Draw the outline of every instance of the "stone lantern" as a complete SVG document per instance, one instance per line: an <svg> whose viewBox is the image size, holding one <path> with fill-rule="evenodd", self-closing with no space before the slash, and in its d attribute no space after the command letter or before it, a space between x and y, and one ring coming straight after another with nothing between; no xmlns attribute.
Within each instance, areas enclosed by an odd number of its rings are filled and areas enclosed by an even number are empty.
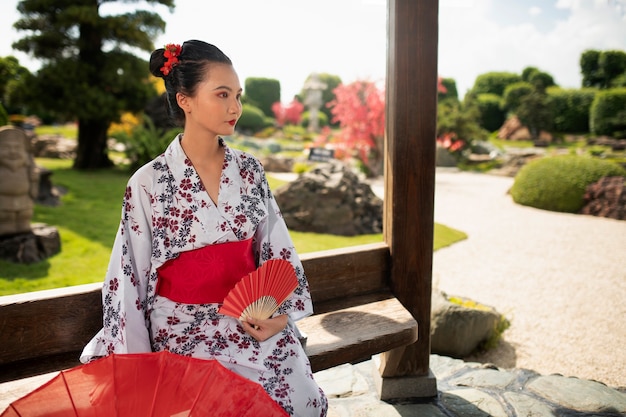
<svg viewBox="0 0 626 417"><path fill-rule="evenodd" d="M305 97L304 103L309 112L309 123L308 128L309 132L319 132L319 110L323 103L322 94L328 85L321 81L317 73L312 73L304 85Z"/></svg>

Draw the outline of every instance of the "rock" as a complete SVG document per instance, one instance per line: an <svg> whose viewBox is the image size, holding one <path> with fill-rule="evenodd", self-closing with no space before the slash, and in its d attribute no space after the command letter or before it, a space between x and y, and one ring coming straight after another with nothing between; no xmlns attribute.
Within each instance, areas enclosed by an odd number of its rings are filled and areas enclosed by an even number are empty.
<svg viewBox="0 0 626 417"><path fill-rule="evenodd" d="M501 318L500 314L490 307L472 308L450 302L448 296L442 292L433 290L431 316L431 353L458 358L466 357L480 347L482 343L486 341L492 337Z"/></svg>
<svg viewBox="0 0 626 417"><path fill-rule="evenodd" d="M531 140L532 136L528 128L522 124L517 116L513 116L508 118L498 131L497 137L500 139L513 140L511 141L520 140ZM540 131L539 136L535 142L535 146L546 146L553 141L552 135L548 132L544 131Z"/></svg>
<svg viewBox="0 0 626 417"><path fill-rule="evenodd" d="M0 258L11 262L28 264L38 262L50 257L60 252L61 246L60 237L57 228L42 224L33 224L31 227L31 232L17 234L10 236L4 236L0 237Z"/></svg>
<svg viewBox="0 0 626 417"><path fill-rule="evenodd" d="M443 147L438 145L436 148L436 167L457 167L457 160L450 151Z"/></svg>
<svg viewBox="0 0 626 417"><path fill-rule="evenodd" d="M362 182L356 174L340 162L335 161L324 164L320 164L312 170L301 175L295 180L277 189L274 194L287 226L292 230L305 232L324 233L347 236L382 233L383 201L372 190L369 184Z"/></svg>
<svg viewBox="0 0 626 417"><path fill-rule="evenodd" d="M263 166L266 172L292 172L294 162L292 158L288 158L272 156L268 156L260 159L260 161Z"/></svg>
<svg viewBox="0 0 626 417"><path fill-rule="evenodd" d="M503 176L515 177L522 167L532 160L543 157L545 154L545 150L537 148L522 148L518 149L508 149L504 155L500 158L501 164L500 168L498 168L491 170L491 174L505 175Z"/></svg>
<svg viewBox="0 0 626 417"><path fill-rule="evenodd" d="M586 214L620 220L626 220L626 178L621 176L614 176L612 177L604 177L596 182L589 185L586 189L583 208L580 210L580 214Z"/></svg>
<svg viewBox="0 0 626 417"><path fill-rule="evenodd" d="M58 206L60 203L60 197L66 192L63 188L55 186L51 181L52 171L44 167L38 166L39 174L39 185L38 194L35 203L47 206Z"/></svg>
<svg viewBox="0 0 626 417"><path fill-rule="evenodd" d="M69 139L59 135L41 135L33 138L32 148L35 157L45 158L66 159L74 159L76 154L77 142L76 140Z"/></svg>
<svg viewBox="0 0 626 417"><path fill-rule="evenodd" d="M621 151L626 149L626 139L618 139L606 136L600 136L589 140L589 144L593 144L605 146L609 146L614 151Z"/></svg>
<svg viewBox="0 0 626 417"><path fill-rule="evenodd" d="M497 136L499 139L514 140L529 140L531 136L530 135L528 128L522 125L521 121L515 116L514 116L507 119L501 127L498 132Z"/></svg>

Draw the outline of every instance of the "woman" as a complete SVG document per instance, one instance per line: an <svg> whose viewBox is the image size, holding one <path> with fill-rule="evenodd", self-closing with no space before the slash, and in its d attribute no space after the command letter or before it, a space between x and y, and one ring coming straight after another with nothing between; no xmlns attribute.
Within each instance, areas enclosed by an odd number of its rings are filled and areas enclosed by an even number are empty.
<svg viewBox="0 0 626 417"><path fill-rule="evenodd" d="M85 362L113 353L131 353L168 350L178 354L217 360L233 371L262 385L267 393L292 416L324 416L327 410L326 397L313 378L308 359L298 340L294 321L313 313L306 277L282 217L269 188L262 166L252 155L228 147L220 136L232 135L241 112L241 84L229 58L215 46L192 39L181 46L170 44L153 52L150 61L151 74L164 78L170 115L183 129L163 154L141 168L130 178L125 193L121 219L103 289L103 328L84 349L80 361ZM274 316L266 320L249 319L241 322L217 312L225 296L241 277L273 258L288 260L295 269L299 285Z"/></svg>

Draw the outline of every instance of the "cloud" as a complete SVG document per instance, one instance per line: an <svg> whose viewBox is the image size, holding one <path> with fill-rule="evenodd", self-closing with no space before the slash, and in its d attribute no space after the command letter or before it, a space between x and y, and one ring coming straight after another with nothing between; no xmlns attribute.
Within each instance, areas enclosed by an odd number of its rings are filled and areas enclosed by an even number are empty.
<svg viewBox="0 0 626 417"><path fill-rule="evenodd" d="M315 2L300 0L235 0L207 3L207 10L199 14L196 0L177 0L174 14L161 6L155 7L167 24L165 34L154 40L155 46L192 39L201 39L216 44L231 57L243 83L246 77L265 77L278 79L281 84L283 102L287 102L300 90L307 76L313 72L327 72L341 77L345 83L364 78L378 80L384 79L386 66L386 0L319 0ZM505 3L500 0L440 0L439 14L438 63L439 75L456 79L460 96L470 89L478 75L493 71L507 71L519 73L527 66L534 66L551 74L561 86L578 88L581 82L579 60L585 49L605 50L610 49L626 50L626 0L512 0ZM12 30L11 26L20 17L14 8L18 0L9 0L6 13L0 14L0 56L16 55L22 64L33 70L39 65L24 55L11 50L10 44L24 35ZM101 7L136 7L120 2L107 2Z"/></svg>
<svg viewBox="0 0 626 417"><path fill-rule="evenodd" d="M488 12L493 5L490 0L475 0L476 8L463 10L441 7L440 16L439 71L442 76L455 78L460 97L471 88L477 76L485 72L504 71L519 73L527 66L534 66L551 74L559 86L577 88L581 85L579 58L586 49L606 50L611 49L626 50L626 21L618 6L624 5L624 0L619 4L597 0L558 0L553 7L568 11L567 17L563 19L554 19L547 31L541 31L527 21L514 24L487 18ZM445 6L447 0L441 0L441 4Z"/></svg>

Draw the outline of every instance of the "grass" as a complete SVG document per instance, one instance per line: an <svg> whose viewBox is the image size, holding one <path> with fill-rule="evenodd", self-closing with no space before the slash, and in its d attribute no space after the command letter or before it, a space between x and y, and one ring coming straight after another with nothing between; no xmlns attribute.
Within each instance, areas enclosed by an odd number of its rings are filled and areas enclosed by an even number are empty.
<svg viewBox="0 0 626 417"><path fill-rule="evenodd" d="M68 191L62 198L62 205L55 207L36 205L32 223L44 223L57 227L61 238L61 253L41 262L28 265L10 263L0 260L0 295L25 292L95 282L102 280L107 264L120 216L122 198L128 174L120 170L107 170L91 172L78 172L70 169L72 162L68 160L38 159L37 163L53 171L52 180L55 185Z"/></svg>
<svg viewBox="0 0 626 417"><path fill-rule="evenodd" d="M51 179L54 185L66 190L58 207L36 205L32 222L48 224L57 228L61 238L61 252L47 260L29 265L12 263L0 260L0 295L6 295L97 282L101 282L106 272L111 249L119 223L123 195L130 172L118 169L84 172L71 169L72 160L37 159L37 164L53 171ZM363 235L352 237L291 231L291 235L298 253L304 253L379 242L383 240L382 234ZM435 250L466 238L464 233L435 223ZM272 189L280 187L284 182L270 176L268 180Z"/></svg>
<svg viewBox="0 0 626 417"><path fill-rule="evenodd" d="M75 124L67 124L65 125L45 125L39 126L35 128L35 133L38 135L58 135L62 136L66 138L75 139L77 138L77 128Z"/></svg>

